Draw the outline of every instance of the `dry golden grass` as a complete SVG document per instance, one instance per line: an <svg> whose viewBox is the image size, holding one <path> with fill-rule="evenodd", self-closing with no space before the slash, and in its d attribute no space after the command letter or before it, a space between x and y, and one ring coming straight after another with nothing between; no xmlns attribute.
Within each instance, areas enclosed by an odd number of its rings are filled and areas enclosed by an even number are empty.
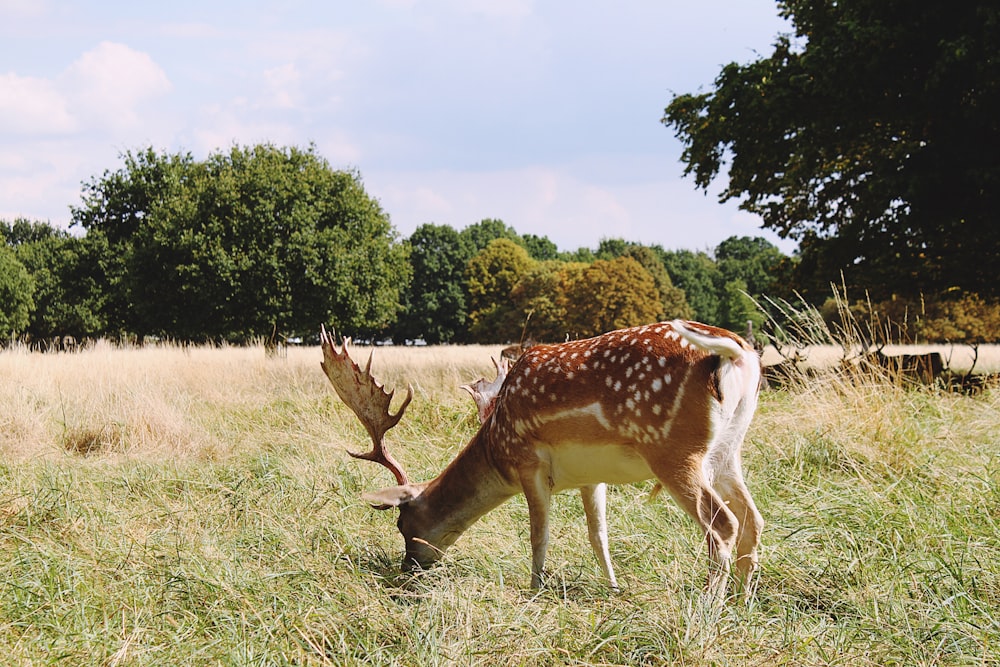
<svg viewBox="0 0 1000 667"><path fill-rule="evenodd" d="M318 401L330 394L328 383L318 368L321 355L317 347L293 347L283 356L267 359L261 347L183 347L167 345L123 349L102 343L75 354L44 354L17 348L0 354L0 453L8 460L61 457L68 454L215 460L244 447L260 446L274 428L311 428L316 424L272 423L267 430L254 432L276 402L302 399ZM441 393L461 401L459 385L493 372L490 357L499 355L500 346L442 346L430 348L381 347L375 350L376 374L391 387L412 384L416 394L436 400ZM372 349L352 346L353 356L362 364ZM254 428L240 426L241 417Z"/></svg>

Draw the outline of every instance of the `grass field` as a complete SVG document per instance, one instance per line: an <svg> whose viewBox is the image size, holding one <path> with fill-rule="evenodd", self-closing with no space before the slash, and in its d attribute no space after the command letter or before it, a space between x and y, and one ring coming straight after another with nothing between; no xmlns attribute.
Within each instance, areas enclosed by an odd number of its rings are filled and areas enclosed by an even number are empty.
<svg viewBox="0 0 1000 667"><path fill-rule="evenodd" d="M402 546L393 512L375 512L358 499L361 491L391 483L385 469L348 458L345 448L366 449L366 434L336 397L319 368L319 348L292 348L286 358L266 359L261 348L176 348L117 349L100 345L79 354L43 355L17 350L0 353L0 648L5 664L130 665L1000 665L1000 393L992 389L974 397L878 384L815 383L807 389L766 393L744 450L747 481L766 520L759 588L750 603L711 608L700 596L708 565L704 545L693 523L664 496L648 503L650 484L612 488L609 497L612 551L623 592L608 591L587 541L582 508L576 493L557 496L549 560L550 586L538 594L529 590L528 521L524 500L515 499L482 519L446 554L442 565L407 583L396 574ZM391 386L413 382L416 399L388 440L414 479L437 474L476 428L474 407L457 385L493 371L488 357L500 348L378 349L375 372Z"/></svg>

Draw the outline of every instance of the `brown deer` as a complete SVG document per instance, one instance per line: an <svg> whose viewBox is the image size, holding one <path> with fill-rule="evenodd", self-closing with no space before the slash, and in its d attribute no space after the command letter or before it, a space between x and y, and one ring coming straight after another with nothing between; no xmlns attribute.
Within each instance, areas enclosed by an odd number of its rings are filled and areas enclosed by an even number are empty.
<svg viewBox="0 0 1000 667"><path fill-rule="evenodd" d="M916 354L887 354L882 351L887 344L883 342L873 346L863 341L862 352L856 360L850 360L845 348L844 360L840 365L863 377L872 373L895 382L908 382L928 384L934 384L947 368L942 354L936 351Z"/></svg>
<svg viewBox="0 0 1000 667"><path fill-rule="evenodd" d="M875 364L888 373L891 378L899 378L908 379L927 384L933 384L937 378L941 376L945 368L943 357L940 352L932 352L916 354L904 354L888 355L883 353L879 347L873 354Z"/></svg>
<svg viewBox="0 0 1000 667"><path fill-rule="evenodd" d="M607 547L605 485L657 479L705 533L710 561L708 589L718 595L724 592L734 549L738 578L746 595L750 592L763 521L743 480L740 449L756 407L761 366L755 350L732 332L697 323L678 320L611 332L591 339L533 347L511 368L478 432L439 476L426 483L412 483L384 445L384 434L399 422L412 397L412 388L394 415L388 410L394 392L386 392L371 374L371 357L362 371L347 353L348 338L340 350L325 329L321 332L324 370L338 394L358 416L373 439L373 451L353 456L379 462L392 472L398 485L362 495L377 509L400 508L397 525L405 540L404 572L431 565L479 518L519 492L525 494L529 513L533 588L541 587L548 538L551 494L576 487L581 490L592 546L613 588L617 586Z"/></svg>

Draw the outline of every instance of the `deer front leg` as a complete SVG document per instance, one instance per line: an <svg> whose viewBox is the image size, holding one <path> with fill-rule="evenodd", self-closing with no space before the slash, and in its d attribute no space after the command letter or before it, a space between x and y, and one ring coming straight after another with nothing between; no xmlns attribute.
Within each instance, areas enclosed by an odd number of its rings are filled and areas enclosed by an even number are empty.
<svg viewBox="0 0 1000 667"><path fill-rule="evenodd" d="M532 589L540 589L543 583L544 565L549 537L548 527L552 488L551 477L543 465L521 475L522 487L526 498L529 515L530 535L532 550L532 564L531 585Z"/></svg>
<svg viewBox="0 0 1000 667"><path fill-rule="evenodd" d="M581 487L580 491L587 520L589 539L595 554L608 580L611 588L615 591L619 590L609 552L606 507L606 484L602 483Z"/></svg>

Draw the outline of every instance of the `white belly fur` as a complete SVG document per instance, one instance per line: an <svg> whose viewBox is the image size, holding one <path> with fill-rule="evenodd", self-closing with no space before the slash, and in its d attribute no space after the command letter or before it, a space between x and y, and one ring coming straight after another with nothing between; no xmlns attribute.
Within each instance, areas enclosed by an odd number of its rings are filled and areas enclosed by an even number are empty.
<svg viewBox="0 0 1000 667"><path fill-rule="evenodd" d="M630 448L619 445L575 444L562 443L557 449L542 447L538 449L539 457L550 462L552 483L554 492L600 483L617 484L637 482L652 478L653 474L645 460Z"/></svg>

